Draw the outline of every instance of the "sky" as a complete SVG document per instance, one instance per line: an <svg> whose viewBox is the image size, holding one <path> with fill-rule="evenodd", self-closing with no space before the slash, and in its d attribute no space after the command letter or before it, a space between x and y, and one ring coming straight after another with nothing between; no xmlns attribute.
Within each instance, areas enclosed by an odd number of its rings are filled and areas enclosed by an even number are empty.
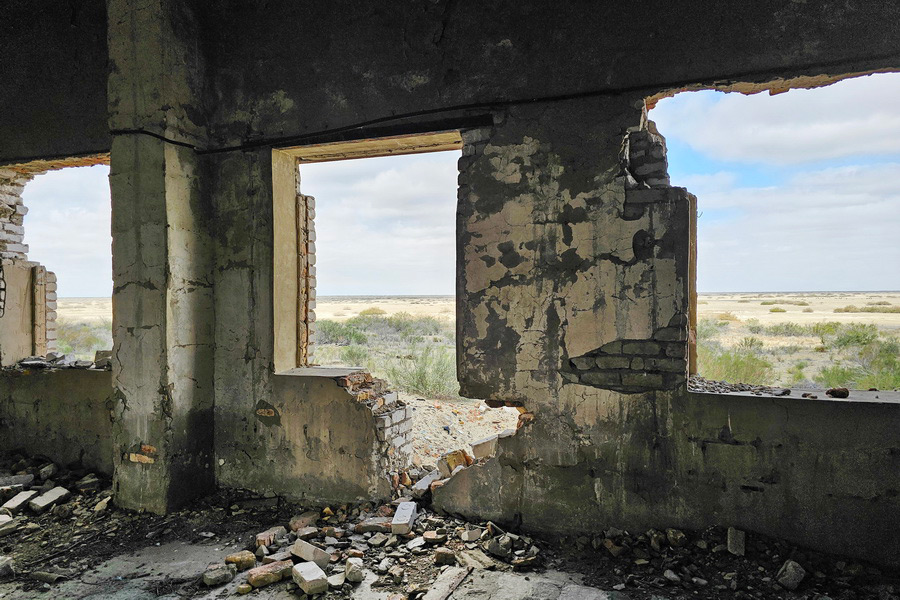
<svg viewBox="0 0 900 600"><path fill-rule="evenodd" d="M682 186L698 196L698 289L702 292L900 290L900 102L900 74L882 74L842 81L824 88L747 96L710 91L683 93L660 101L650 115L667 141L671 184ZM428 154L301 165L301 190L316 197L317 294L321 295L450 295L454 294L457 151ZM106 166L65 169L38 176L25 187L24 199L29 212L24 223L31 257L57 273L60 297L100 297L111 295L110 205Z"/></svg>

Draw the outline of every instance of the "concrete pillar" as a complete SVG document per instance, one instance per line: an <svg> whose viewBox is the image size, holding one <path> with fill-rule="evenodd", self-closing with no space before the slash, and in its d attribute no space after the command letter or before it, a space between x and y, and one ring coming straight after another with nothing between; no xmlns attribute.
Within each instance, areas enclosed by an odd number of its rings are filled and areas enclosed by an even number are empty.
<svg viewBox="0 0 900 600"><path fill-rule="evenodd" d="M202 115L203 59L199 52L193 3L161 1L138 7L126 0L112 0L108 3L111 71L109 82L110 127L114 135L111 156L113 263L113 352L115 500L119 506L162 513L212 489L214 484L212 446L214 310L212 288L212 247L207 230L211 216L204 203L200 161L192 146L204 144L205 132L196 115Z"/></svg>

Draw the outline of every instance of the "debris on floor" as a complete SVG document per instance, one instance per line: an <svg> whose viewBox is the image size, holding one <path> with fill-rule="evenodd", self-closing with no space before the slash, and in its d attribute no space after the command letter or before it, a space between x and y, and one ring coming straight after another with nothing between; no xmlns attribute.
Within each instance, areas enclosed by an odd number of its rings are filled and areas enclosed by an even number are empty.
<svg viewBox="0 0 900 600"><path fill-rule="evenodd" d="M545 588L549 598L804 598L808 600L900 599L898 581L872 566L804 550L730 526L695 533L673 528L634 533L615 528L554 539L541 539L493 522L468 522L429 510L430 488L441 483L444 472L464 468L475 459L460 450L440 458L441 466L419 481L396 490L423 493L395 498L392 502L305 508L278 498L225 489L185 509L164 517L117 510L110 502L109 480L73 465L63 467L37 457L0 456L0 491L4 507L0 513L0 598L52 597L39 594L92 575L105 560L161 544L210 545L212 560L195 563L192 577L146 580L146 589L166 598L212 597L278 592L293 598L327 600L370 598L373 589L392 600L494 598L483 591L498 582L528 581L526 598ZM571 573L577 582L554 587L546 576L559 572ZM477 574L503 573L499 580ZM18 586L10 596L3 595L10 585ZM103 586L103 581L91 580L89 586ZM122 572L119 581L134 575Z"/></svg>

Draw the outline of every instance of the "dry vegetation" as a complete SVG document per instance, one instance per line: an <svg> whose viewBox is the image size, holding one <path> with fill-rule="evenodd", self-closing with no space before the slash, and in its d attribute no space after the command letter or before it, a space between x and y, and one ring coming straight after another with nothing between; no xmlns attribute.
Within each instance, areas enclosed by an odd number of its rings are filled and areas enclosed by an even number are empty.
<svg viewBox="0 0 900 600"><path fill-rule="evenodd" d="M900 388L900 292L883 293L703 294L698 302L699 371L704 377L733 382L775 384L802 387L846 386L859 389L876 388L884 390ZM318 302L315 362L325 365L363 366L405 392L431 398L457 398L455 363L454 302L452 297L321 297ZM111 307L108 299L62 299L59 303L60 325L59 332L60 350L84 358L92 358L94 350L111 348Z"/></svg>

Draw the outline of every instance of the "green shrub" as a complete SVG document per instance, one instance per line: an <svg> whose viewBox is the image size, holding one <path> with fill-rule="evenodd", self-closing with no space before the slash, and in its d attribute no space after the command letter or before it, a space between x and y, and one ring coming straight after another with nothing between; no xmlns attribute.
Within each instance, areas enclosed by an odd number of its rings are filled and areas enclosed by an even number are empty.
<svg viewBox="0 0 900 600"><path fill-rule="evenodd" d="M811 313L815 311L811 308L804 308L802 312L807 313Z"/></svg>
<svg viewBox="0 0 900 600"><path fill-rule="evenodd" d="M808 328L802 325L788 321L790 322L779 323L765 327L764 330L767 335L778 337L796 337L808 335L810 332Z"/></svg>
<svg viewBox="0 0 900 600"><path fill-rule="evenodd" d="M835 308L834 313L900 313L900 306L894 306L874 305L861 307L857 307L852 305L849 305L842 308Z"/></svg>
<svg viewBox="0 0 900 600"><path fill-rule="evenodd" d="M366 316L383 315L387 312L377 307L370 307L359 312L358 314L361 316Z"/></svg>
<svg viewBox="0 0 900 600"><path fill-rule="evenodd" d="M366 367L368 364L370 356L368 348L362 345L355 344L351 344L340 349L340 359L343 364L350 366Z"/></svg>
<svg viewBox="0 0 900 600"><path fill-rule="evenodd" d="M720 323L713 320L704 318L699 320L697 324L696 335L698 342L702 341L711 340L720 334L723 328L727 326L727 323Z"/></svg>
<svg viewBox="0 0 900 600"><path fill-rule="evenodd" d="M764 306L769 306L778 304L778 302L776 301L762 301L760 304Z"/></svg>
<svg viewBox="0 0 900 600"><path fill-rule="evenodd" d="M856 347L862 347L872 343L878 338L878 332L877 327L873 324L866 324L855 323L842 326L834 340L834 345L839 348Z"/></svg>
<svg viewBox="0 0 900 600"><path fill-rule="evenodd" d="M756 319L747 319L746 325L749 331L754 334L760 334L765 331L765 327Z"/></svg>
<svg viewBox="0 0 900 600"><path fill-rule="evenodd" d="M73 321L60 318L57 322L57 351L80 360L93 360L97 350L111 350L113 346L112 335L112 327L110 322L106 320L95 322Z"/></svg>
<svg viewBox="0 0 900 600"><path fill-rule="evenodd" d="M420 394L430 397L454 397L458 394L455 354L452 350L447 348L427 345L414 348L410 354L389 362L386 368L387 379L399 388L408 392Z"/></svg>
<svg viewBox="0 0 900 600"><path fill-rule="evenodd" d="M315 325L315 338L317 343L321 345L331 344L342 345L348 345L353 344L364 345L368 342L365 334L348 322L344 323L327 320L318 320Z"/></svg>
<svg viewBox="0 0 900 600"><path fill-rule="evenodd" d="M770 313L783 313L788 312L784 309L779 307L774 307L770 309L769 310Z"/></svg>
<svg viewBox="0 0 900 600"><path fill-rule="evenodd" d="M737 350L732 351L724 350L713 345L701 344L698 347L698 374L706 378L734 383L763 384L772 382L772 364L754 353Z"/></svg>
<svg viewBox="0 0 900 600"><path fill-rule="evenodd" d="M752 336L748 336L741 339L737 346L740 351L756 353L760 353L763 349L764 345L760 339Z"/></svg>

